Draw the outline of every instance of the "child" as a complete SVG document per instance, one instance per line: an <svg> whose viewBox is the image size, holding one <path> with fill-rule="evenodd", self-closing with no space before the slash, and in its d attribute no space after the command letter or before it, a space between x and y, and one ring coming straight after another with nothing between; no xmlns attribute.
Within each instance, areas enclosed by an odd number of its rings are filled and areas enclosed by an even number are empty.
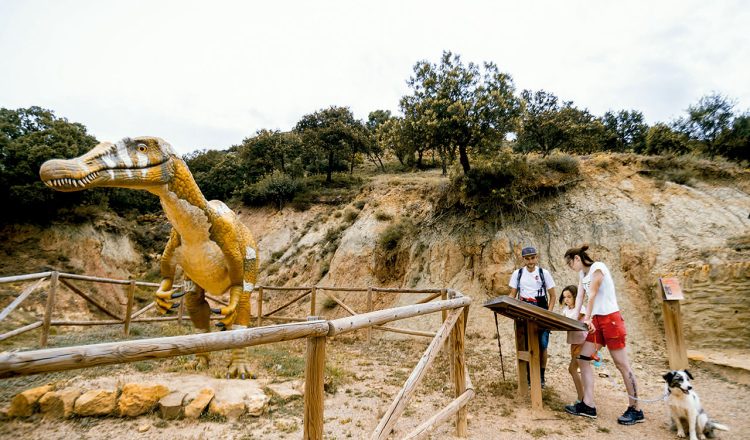
<svg viewBox="0 0 750 440"><path fill-rule="evenodd" d="M578 356L579 356L587 335L585 331L567 331L567 341L570 345L571 358L568 370L572 377L576 388L577 396L577 402L583 401L583 387L580 374L578 370ZM572 319L579 320L586 314L585 306L583 306L578 314L575 313L575 304L577 293L577 287L574 285L568 285L563 289L559 298L559 303L563 306L562 313L565 316Z"/></svg>

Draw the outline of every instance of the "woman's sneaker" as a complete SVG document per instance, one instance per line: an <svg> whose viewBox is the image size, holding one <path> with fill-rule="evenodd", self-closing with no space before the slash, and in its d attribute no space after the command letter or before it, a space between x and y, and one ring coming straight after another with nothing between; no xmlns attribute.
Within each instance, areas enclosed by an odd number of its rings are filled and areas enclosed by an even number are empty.
<svg viewBox="0 0 750 440"><path fill-rule="evenodd" d="M629 406L623 415L618 418L618 423L624 425L632 425L638 423L644 422L645 418L642 410L637 410L633 407Z"/></svg>
<svg viewBox="0 0 750 440"><path fill-rule="evenodd" d="M596 408L589 406L583 402L578 402L574 405L566 405L564 410L570 414L592 418L597 418Z"/></svg>

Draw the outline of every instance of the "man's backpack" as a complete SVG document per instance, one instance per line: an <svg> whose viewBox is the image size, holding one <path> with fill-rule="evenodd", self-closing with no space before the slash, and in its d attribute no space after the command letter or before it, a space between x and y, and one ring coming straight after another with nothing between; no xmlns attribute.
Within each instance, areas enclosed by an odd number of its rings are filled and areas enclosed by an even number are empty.
<svg viewBox="0 0 750 440"><path fill-rule="evenodd" d="M539 275L541 279L542 286L537 292L534 304L544 309L548 309L548 296L547 292L545 279L542 268L538 266ZM518 271L517 285L518 295L519 299L521 299L520 287L520 283L524 268L522 266Z"/></svg>

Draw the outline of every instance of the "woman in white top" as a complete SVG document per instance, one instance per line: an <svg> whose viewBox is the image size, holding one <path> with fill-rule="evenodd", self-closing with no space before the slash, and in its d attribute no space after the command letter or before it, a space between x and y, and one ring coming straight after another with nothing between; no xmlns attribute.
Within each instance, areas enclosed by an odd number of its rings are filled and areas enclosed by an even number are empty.
<svg viewBox="0 0 750 440"><path fill-rule="evenodd" d="M596 418L596 410L594 400L594 375L590 363L598 345L607 347L611 356L625 383L629 399L629 406L623 415L618 418L618 424L629 425L644 421L643 412L638 409L638 393L636 379L630 366L626 348L626 331L624 321L620 313L613 279L607 266L601 262L595 262L587 253L588 245L584 245L579 248L571 248L566 252L564 257L569 268L579 274L578 293L575 304L575 313L581 312L585 295L588 299L583 320L588 327L589 332L582 348L578 363L580 369L584 392L584 401L564 407L568 413L592 418Z"/></svg>

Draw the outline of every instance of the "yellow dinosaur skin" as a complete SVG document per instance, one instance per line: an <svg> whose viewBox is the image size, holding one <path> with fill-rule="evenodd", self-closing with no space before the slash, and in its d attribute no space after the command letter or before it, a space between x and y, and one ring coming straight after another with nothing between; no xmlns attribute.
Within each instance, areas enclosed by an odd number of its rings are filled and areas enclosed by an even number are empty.
<svg viewBox="0 0 750 440"><path fill-rule="evenodd" d="M127 138L115 144L103 142L81 157L66 160L56 159L45 162L40 169L40 177L48 187L61 191L75 191L97 187L119 187L146 190L158 196L165 213L174 228L162 255L161 268L162 281L155 295L156 308L163 314L173 307L171 300L182 295L173 291L173 284L176 267L180 266L189 279L182 294L186 294L186 304L196 331L203 332L210 331L210 309L203 292L221 295L229 289L230 295L229 305L218 310L225 317L217 324L225 329L246 328L250 320L250 295L256 282L258 269L257 246L249 230L223 202L205 199L184 161L177 156L167 142L157 137L141 137L133 139ZM243 378L251 376L246 349L233 350L229 374Z"/></svg>

